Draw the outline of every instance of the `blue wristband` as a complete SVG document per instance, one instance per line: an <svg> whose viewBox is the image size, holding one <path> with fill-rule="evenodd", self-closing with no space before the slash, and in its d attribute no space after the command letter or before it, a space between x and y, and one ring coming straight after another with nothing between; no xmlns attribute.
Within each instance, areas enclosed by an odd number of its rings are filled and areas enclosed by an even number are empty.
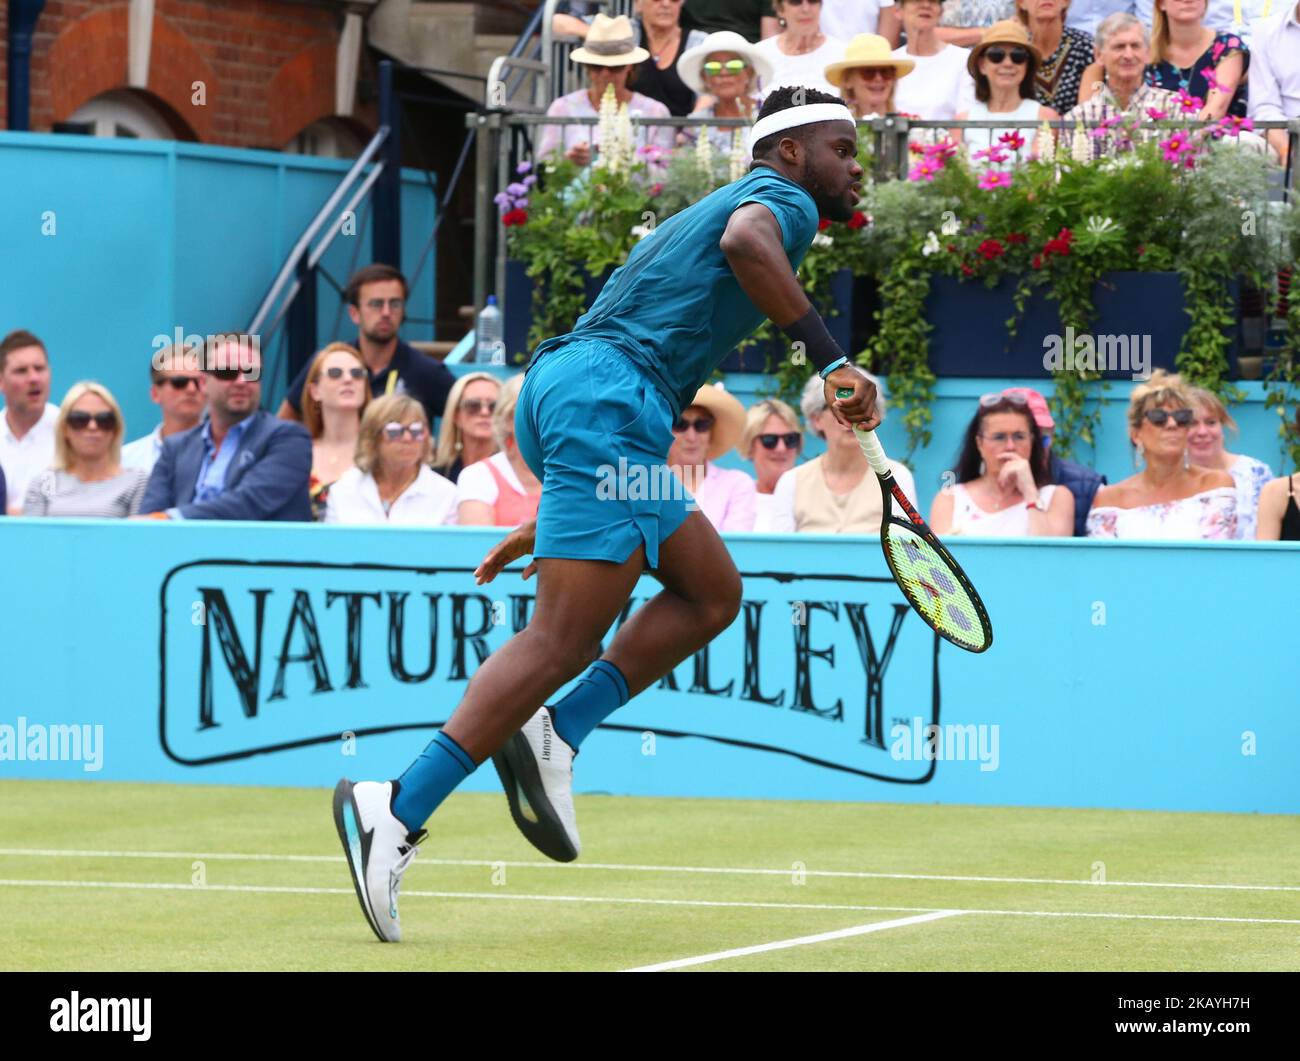
<svg viewBox="0 0 1300 1061"><path fill-rule="evenodd" d="M819 372L819 378L825 380L830 373L842 366L847 364L849 360L847 356L841 356L838 360L834 361Z"/></svg>

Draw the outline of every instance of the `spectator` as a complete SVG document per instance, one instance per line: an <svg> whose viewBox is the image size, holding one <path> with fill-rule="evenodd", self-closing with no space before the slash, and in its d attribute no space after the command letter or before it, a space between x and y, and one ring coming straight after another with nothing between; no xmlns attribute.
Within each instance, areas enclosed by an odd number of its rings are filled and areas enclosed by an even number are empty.
<svg viewBox="0 0 1300 1061"><path fill-rule="evenodd" d="M830 36L847 41L860 34L875 34L885 38L891 48L899 46L901 24L895 0L823 0L821 22L823 30Z"/></svg>
<svg viewBox="0 0 1300 1061"><path fill-rule="evenodd" d="M1080 537L1086 536L1086 518L1098 489L1107 482L1106 477L1083 465L1063 459L1051 452L1054 423L1047 402L1038 391L1023 387L1005 388L1001 393L1014 400L1016 396L1022 396L1039 429L1043 446L1049 453L1049 483L1064 486L1071 492L1074 500L1074 535Z"/></svg>
<svg viewBox="0 0 1300 1061"><path fill-rule="evenodd" d="M767 58L738 34L722 31L709 35L698 45L685 52L678 64L678 71L684 82L700 96L691 117L704 118L742 118L752 123L756 116L758 83L770 79L773 68ZM736 127L709 128L709 134L715 150L725 154L731 151ZM696 140L696 129L684 129L679 137L684 143ZM747 139L747 130L741 129L742 140Z"/></svg>
<svg viewBox="0 0 1300 1061"><path fill-rule="evenodd" d="M759 42L757 48L769 61L773 68L772 76L760 86L764 97L782 86L799 86L838 95L824 76L825 67L843 57L847 42L826 34L820 29L821 0L772 0L782 32Z"/></svg>
<svg viewBox="0 0 1300 1061"><path fill-rule="evenodd" d="M895 103L898 111L917 115L924 120L949 120L974 103L974 84L967 66L970 50L947 41L938 35L941 8L940 0L903 0L898 9L907 37L907 46L895 49L893 53L898 59L913 62L915 70L905 83L898 83L895 94Z"/></svg>
<svg viewBox="0 0 1300 1061"><path fill-rule="evenodd" d="M773 12L770 0L685 0L681 18L682 27L687 30L697 29L709 33L720 31L731 31L739 34L752 44L779 32L779 24Z"/></svg>
<svg viewBox="0 0 1300 1061"><path fill-rule="evenodd" d="M484 372L472 372L461 376L453 387L444 414L433 465L435 471L456 484L464 467L488 458L498 451L493 426L493 416L502 385L496 377Z"/></svg>
<svg viewBox="0 0 1300 1061"><path fill-rule="evenodd" d="M1071 0L1066 11L1066 26L1080 31L1090 38L1095 38L1101 21L1113 14L1122 13L1132 15L1136 6L1134 0Z"/></svg>
<svg viewBox="0 0 1300 1061"><path fill-rule="evenodd" d="M625 15L612 19L603 14L597 14L588 31L585 45L570 53L569 60L586 66L589 86L556 98L547 109L547 116L591 118L594 124L548 125L542 127L536 154L541 159L560 149L569 160L582 168L592 163L593 147L599 147L599 108L606 89L611 86L619 103L627 104L629 116L664 118L671 116L669 110L663 103L631 90L628 84L633 67L650 58L650 51L635 45L630 21ZM635 131L636 146L656 145L668 152L673 146L675 132L671 126L640 126Z"/></svg>
<svg viewBox="0 0 1300 1061"><path fill-rule="evenodd" d="M966 431L954 471L956 485L944 488L933 501L930 523L936 534L1005 537L1071 536L1074 528L1074 495L1050 482L1049 456L1037 421L1024 394L1000 392L983 395Z"/></svg>
<svg viewBox="0 0 1300 1061"><path fill-rule="evenodd" d="M683 0L636 0L637 18L633 20L634 41L650 52L650 61L635 66L627 84L635 92L665 104L674 116L690 114L696 103L695 91L682 80L679 70L679 61L685 50L699 45L708 35L700 30L684 31L679 22Z"/></svg>
<svg viewBox="0 0 1300 1061"><path fill-rule="evenodd" d="M972 50L967 66L975 82L976 101L967 112L957 114L957 120L994 120L1000 117L1018 121L1053 121L1060 117L1056 111L1039 103L1034 94L1035 79L1039 58L1029 40L1025 29L1019 22L1007 20L996 24L986 31L979 45ZM994 128L963 129L963 136L967 144L981 149L996 145L1001 137L1017 133L1026 143L1031 141L1034 130L1029 128Z"/></svg>
<svg viewBox="0 0 1300 1061"><path fill-rule="evenodd" d="M1242 36L1244 26L1254 21L1256 17L1274 9L1272 0L1209 0L1203 21L1204 25L1214 31L1231 32ZM1134 14L1146 24L1154 29L1156 0L1134 0Z"/></svg>
<svg viewBox="0 0 1300 1061"><path fill-rule="evenodd" d="M201 418L205 403L205 378L192 357L188 357L185 347L174 345L158 351L151 356L150 377L150 399L162 409L162 422L150 433L121 447L121 466L142 469L148 476L157 460L165 438L194 428Z"/></svg>
<svg viewBox="0 0 1300 1061"><path fill-rule="evenodd" d="M826 405L825 383L815 375L806 382L801 399L801 408L807 428L827 443L825 453L781 475L774 492L772 530L779 532L842 534L878 534L884 507L878 480L865 459L853 429L842 425ZM909 468L892 458L888 462L898 486L910 497L915 498L915 481ZM883 420L886 410L885 394L879 380L867 374L877 388L876 407Z"/></svg>
<svg viewBox="0 0 1300 1061"><path fill-rule="evenodd" d="M502 388L493 416L494 437L500 451L485 459L465 466L457 482L457 521L462 525L514 527L536 518L542 485L522 457L515 441L514 418L523 375L513 376Z"/></svg>
<svg viewBox="0 0 1300 1061"><path fill-rule="evenodd" d="M454 380L450 372L441 362L417 350L401 340L398 334L404 320L409 291L406 280L400 270L386 264L371 264L353 274L344 290L349 317L358 328L357 347L370 374L369 389L373 397L395 393L408 393L421 402L431 423L440 416ZM310 365L305 365L291 385L277 415L284 419L302 421L302 392Z"/></svg>
<svg viewBox="0 0 1300 1061"><path fill-rule="evenodd" d="M1063 117L1095 127L1116 116L1147 121L1147 110L1152 108L1172 116L1178 112L1175 93L1145 84L1144 73L1149 54L1149 42L1146 28L1133 14L1117 13L1106 17L1097 29L1097 52L1103 77L1093 92ZM1089 146L1094 160L1114 151L1115 137L1107 130L1102 135L1089 136Z"/></svg>
<svg viewBox="0 0 1300 1061"><path fill-rule="evenodd" d="M1028 31L1030 40L1039 56L1035 76L1035 96L1042 103L1060 113L1068 111L1079 103L1081 77L1095 59L1092 35L1065 25L1065 19L1071 0L1018 0L1017 16Z"/></svg>
<svg viewBox="0 0 1300 1061"><path fill-rule="evenodd" d="M754 480L744 471L719 468L714 461L733 450L745 430L745 412L741 403L721 387L706 385L699 388L690 406L684 409L672 427L673 439L667 458L667 465L691 494L698 508L718 532L754 530L756 509Z"/></svg>
<svg viewBox="0 0 1300 1061"><path fill-rule="evenodd" d="M858 120L899 112L895 99L898 81L915 69L915 61L893 55L885 38L870 33L854 36L848 45L843 60L828 66L825 72L826 79L839 89L842 98Z"/></svg>
<svg viewBox="0 0 1300 1061"><path fill-rule="evenodd" d="M421 403L406 395L391 395L370 401L361 417L356 443L354 465L343 472L328 494L324 523L410 525L432 526L456 523L456 486L428 466L432 448L432 434Z"/></svg>
<svg viewBox="0 0 1300 1061"><path fill-rule="evenodd" d="M29 483L22 507L25 516L124 518L137 514L149 475L143 469L122 467L121 456L124 421L118 404L106 387L86 380L71 387L59 410L55 439L55 455L50 468L37 474Z"/></svg>
<svg viewBox="0 0 1300 1061"><path fill-rule="evenodd" d="M1237 539L1255 540L1257 515L1261 490L1274 476L1268 465L1254 458L1227 452L1224 442L1224 427L1239 433L1238 426L1218 396L1210 391L1198 387L1191 388L1194 416L1188 432L1188 452L1191 463L1199 467L1229 472L1234 482L1237 494Z"/></svg>
<svg viewBox="0 0 1300 1061"><path fill-rule="evenodd" d="M330 343L317 355L309 366L301 401L303 421L312 439L312 468L308 486L313 520L320 522L324 516L330 488L354 463L362 414L370 399L369 374L359 352L346 343Z"/></svg>
<svg viewBox="0 0 1300 1061"><path fill-rule="evenodd" d="M945 4L936 34L939 40L966 48L971 48L979 43L985 30L998 22L1014 19L1016 10L1016 0L952 0Z"/></svg>
<svg viewBox="0 0 1300 1061"><path fill-rule="evenodd" d="M757 403L747 411L739 451L754 464L756 474L755 517L753 530L763 532L773 531L775 488L782 475L794 468L802 446L802 430L795 411L784 402L774 398Z"/></svg>
<svg viewBox="0 0 1300 1061"><path fill-rule="evenodd" d="M60 410L49 401L51 375L47 351L41 340L28 331L18 330L10 333L0 342L0 387L5 399L3 420L0 424L0 465L6 473L9 515L19 515L29 482L40 472L49 467L55 452L56 427Z"/></svg>
<svg viewBox="0 0 1300 1061"><path fill-rule="evenodd" d="M261 354L253 338L232 333L210 350L206 385L208 412L198 427L165 440L141 504L141 512L153 518L279 521L309 521L311 517L308 483L312 462L311 437L301 424L284 422L259 408L261 389Z"/></svg>
<svg viewBox="0 0 1300 1061"><path fill-rule="evenodd" d="M1196 116L1199 120L1216 121L1227 115L1246 117L1246 78L1250 58L1249 51L1239 35L1229 32L1218 32L1205 26L1206 0L1155 0L1152 27L1151 60L1145 75L1147 84L1176 92L1181 89L1204 102Z"/></svg>
<svg viewBox="0 0 1300 1061"><path fill-rule="evenodd" d="M1086 526L1090 537L1133 539L1179 539L1228 540L1237 536L1236 486L1227 471L1201 468L1190 464L1187 446L1189 428L1194 418L1194 397L1179 377L1157 369L1150 380L1135 387L1131 394L1128 415L1130 440L1135 447L1135 462L1141 471L1125 480L1099 489Z"/></svg>
<svg viewBox="0 0 1300 1061"><path fill-rule="evenodd" d="M1262 540L1300 541L1300 508L1296 500L1296 491L1300 484L1300 471L1274 480L1265 485L1260 495L1256 538ZM1300 415L1297 415L1296 431L1300 431Z"/></svg>
<svg viewBox="0 0 1300 1061"><path fill-rule="evenodd" d="M1300 2L1256 24L1253 40L1254 69L1249 88L1249 116L1256 121L1280 121L1300 117ZM1266 134L1268 141L1282 160L1286 161L1288 140L1286 129L1270 129Z"/></svg>

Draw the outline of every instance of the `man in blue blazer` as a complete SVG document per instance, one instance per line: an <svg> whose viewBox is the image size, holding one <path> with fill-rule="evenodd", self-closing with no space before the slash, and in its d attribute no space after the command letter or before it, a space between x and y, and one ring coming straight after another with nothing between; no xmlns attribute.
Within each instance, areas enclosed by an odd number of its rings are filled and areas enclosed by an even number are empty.
<svg viewBox="0 0 1300 1061"><path fill-rule="evenodd" d="M308 488L312 459L311 437L302 425L281 420L260 408L260 350L245 337L236 336L208 347L207 381L208 413L196 428L166 438L139 510L153 518L276 521L311 521Z"/></svg>

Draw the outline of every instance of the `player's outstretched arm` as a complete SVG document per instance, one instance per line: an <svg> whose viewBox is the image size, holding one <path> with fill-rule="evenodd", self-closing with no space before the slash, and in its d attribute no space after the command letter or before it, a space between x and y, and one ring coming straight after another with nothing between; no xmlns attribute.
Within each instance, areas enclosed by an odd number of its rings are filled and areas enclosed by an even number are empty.
<svg viewBox="0 0 1300 1061"><path fill-rule="evenodd" d="M828 407L841 423L874 429L880 420L875 408L875 386L850 362L832 338L792 272L783 245L780 227L773 213L760 203L747 203L732 213L719 245L741 287L754 304L793 341L802 343L807 357L820 372L839 361L843 363L825 375ZM854 396L842 400L834 396L837 388L852 388Z"/></svg>
<svg viewBox="0 0 1300 1061"><path fill-rule="evenodd" d="M536 520L533 520L514 529L499 543L490 550L475 572L476 584L481 585L491 582L502 569L514 560L532 553L535 543ZM537 562L533 561L525 567L521 574L522 579L527 579L537 571Z"/></svg>

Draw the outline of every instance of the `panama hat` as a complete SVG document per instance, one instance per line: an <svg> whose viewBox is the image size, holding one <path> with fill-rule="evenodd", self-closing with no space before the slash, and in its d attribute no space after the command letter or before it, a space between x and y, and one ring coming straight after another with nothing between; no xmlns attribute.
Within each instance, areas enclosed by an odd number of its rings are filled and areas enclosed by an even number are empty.
<svg viewBox="0 0 1300 1061"><path fill-rule="evenodd" d="M715 460L732 450L739 441L744 431L746 415L743 405L720 385L706 385L700 388L688 406L699 406L707 410L714 418L714 425L711 431L707 459Z"/></svg>
<svg viewBox="0 0 1300 1061"><path fill-rule="evenodd" d="M677 72L682 81L699 95L708 91L702 80L702 66L710 54L721 52L733 52L746 60L763 83L769 81L773 72L772 62L740 34L732 31L719 31L710 34L699 44L683 52L677 63Z"/></svg>
<svg viewBox="0 0 1300 1061"><path fill-rule="evenodd" d="M825 69L824 78L836 87L840 87L844 73L850 69L867 67L875 68L888 66L894 68L896 77L901 78L913 70L916 65L914 61L897 57L891 54L889 43L885 37L874 34L858 34L853 37L847 46L843 59L828 65Z"/></svg>
<svg viewBox="0 0 1300 1061"><path fill-rule="evenodd" d="M996 44L1023 46L1029 53L1031 58L1029 66L1034 67L1041 59L1038 50L1030 40L1025 26L1017 20L1008 19L996 22L984 31L979 44L972 48L967 63L968 71L973 78L978 75L978 65L985 51L990 47Z"/></svg>
<svg viewBox="0 0 1300 1061"><path fill-rule="evenodd" d="M636 46L631 23L627 15L612 18L600 12L595 17L590 27L583 46L570 53L571 61L592 65L617 66L640 64L650 57L650 53L646 49Z"/></svg>

